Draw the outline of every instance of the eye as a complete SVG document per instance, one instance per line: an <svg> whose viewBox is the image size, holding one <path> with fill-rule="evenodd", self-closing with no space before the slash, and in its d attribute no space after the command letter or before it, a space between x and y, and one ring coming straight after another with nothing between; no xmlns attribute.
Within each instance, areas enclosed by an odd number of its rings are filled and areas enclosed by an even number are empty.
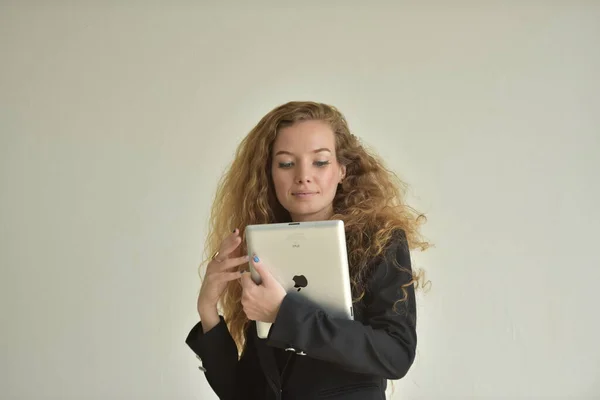
<svg viewBox="0 0 600 400"><path fill-rule="evenodd" d="M293 164L292 162L288 162L284 163L285 162L281 162L277 165L279 165L279 167L285 169L290 168L294 165Z"/></svg>
<svg viewBox="0 0 600 400"><path fill-rule="evenodd" d="M330 162L328 161L316 161L315 164L317 167L323 167L330 164Z"/></svg>

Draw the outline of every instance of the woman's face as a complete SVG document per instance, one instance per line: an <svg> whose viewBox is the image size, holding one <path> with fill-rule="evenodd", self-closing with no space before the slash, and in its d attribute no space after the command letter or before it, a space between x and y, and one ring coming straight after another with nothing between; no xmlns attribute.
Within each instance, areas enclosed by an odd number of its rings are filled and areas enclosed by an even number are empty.
<svg viewBox="0 0 600 400"><path fill-rule="evenodd" d="M272 158L272 174L276 195L280 203L290 214L293 221L307 221L326 220L334 213L332 204L338 184L345 175L345 167L339 164L336 157L334 133L329 125L322 121L302 121L280 130L274 143Z"/></svg>

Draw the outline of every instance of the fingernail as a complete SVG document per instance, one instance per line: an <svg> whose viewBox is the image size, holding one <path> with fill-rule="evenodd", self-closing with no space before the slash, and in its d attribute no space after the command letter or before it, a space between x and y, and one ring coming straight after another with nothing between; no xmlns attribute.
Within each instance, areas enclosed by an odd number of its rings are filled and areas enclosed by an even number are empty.
<svg viewBox="0 0 600 400"><path fill-rule="evenodd" d="M253 260L255 262L259 262L260 261L258 257L259 256L254 255Z"/></svg>

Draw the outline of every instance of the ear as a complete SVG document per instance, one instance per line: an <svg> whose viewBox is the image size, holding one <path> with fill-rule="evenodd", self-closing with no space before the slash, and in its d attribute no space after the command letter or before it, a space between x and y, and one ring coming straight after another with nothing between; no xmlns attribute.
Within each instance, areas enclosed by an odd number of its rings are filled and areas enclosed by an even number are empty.
<svg viewBox="0 0 600 400"><path fill-rule="evenodd" d="M340 182L345 178L346 174L346 166L342 165L340 167Z"/></svg>

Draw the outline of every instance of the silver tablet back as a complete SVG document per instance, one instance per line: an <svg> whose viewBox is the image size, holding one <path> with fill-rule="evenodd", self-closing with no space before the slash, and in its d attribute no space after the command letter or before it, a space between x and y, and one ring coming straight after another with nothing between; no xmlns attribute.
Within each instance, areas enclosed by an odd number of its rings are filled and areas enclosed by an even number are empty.
<svg viewBox="0 0 600 400"><path fill-rule="evenodd" d="M246 227L245 236L249 255L252 259L255 253L287 291L295 291L315 303L327 313L335 317L353 319L352 301L344 223L339 220L327 220L329 221L297 222L272 224L250 225ZM265 338L271 325L257 322L259 337ZM250 263L252 276L255 282L260 283L260 278Z"/></svg>

